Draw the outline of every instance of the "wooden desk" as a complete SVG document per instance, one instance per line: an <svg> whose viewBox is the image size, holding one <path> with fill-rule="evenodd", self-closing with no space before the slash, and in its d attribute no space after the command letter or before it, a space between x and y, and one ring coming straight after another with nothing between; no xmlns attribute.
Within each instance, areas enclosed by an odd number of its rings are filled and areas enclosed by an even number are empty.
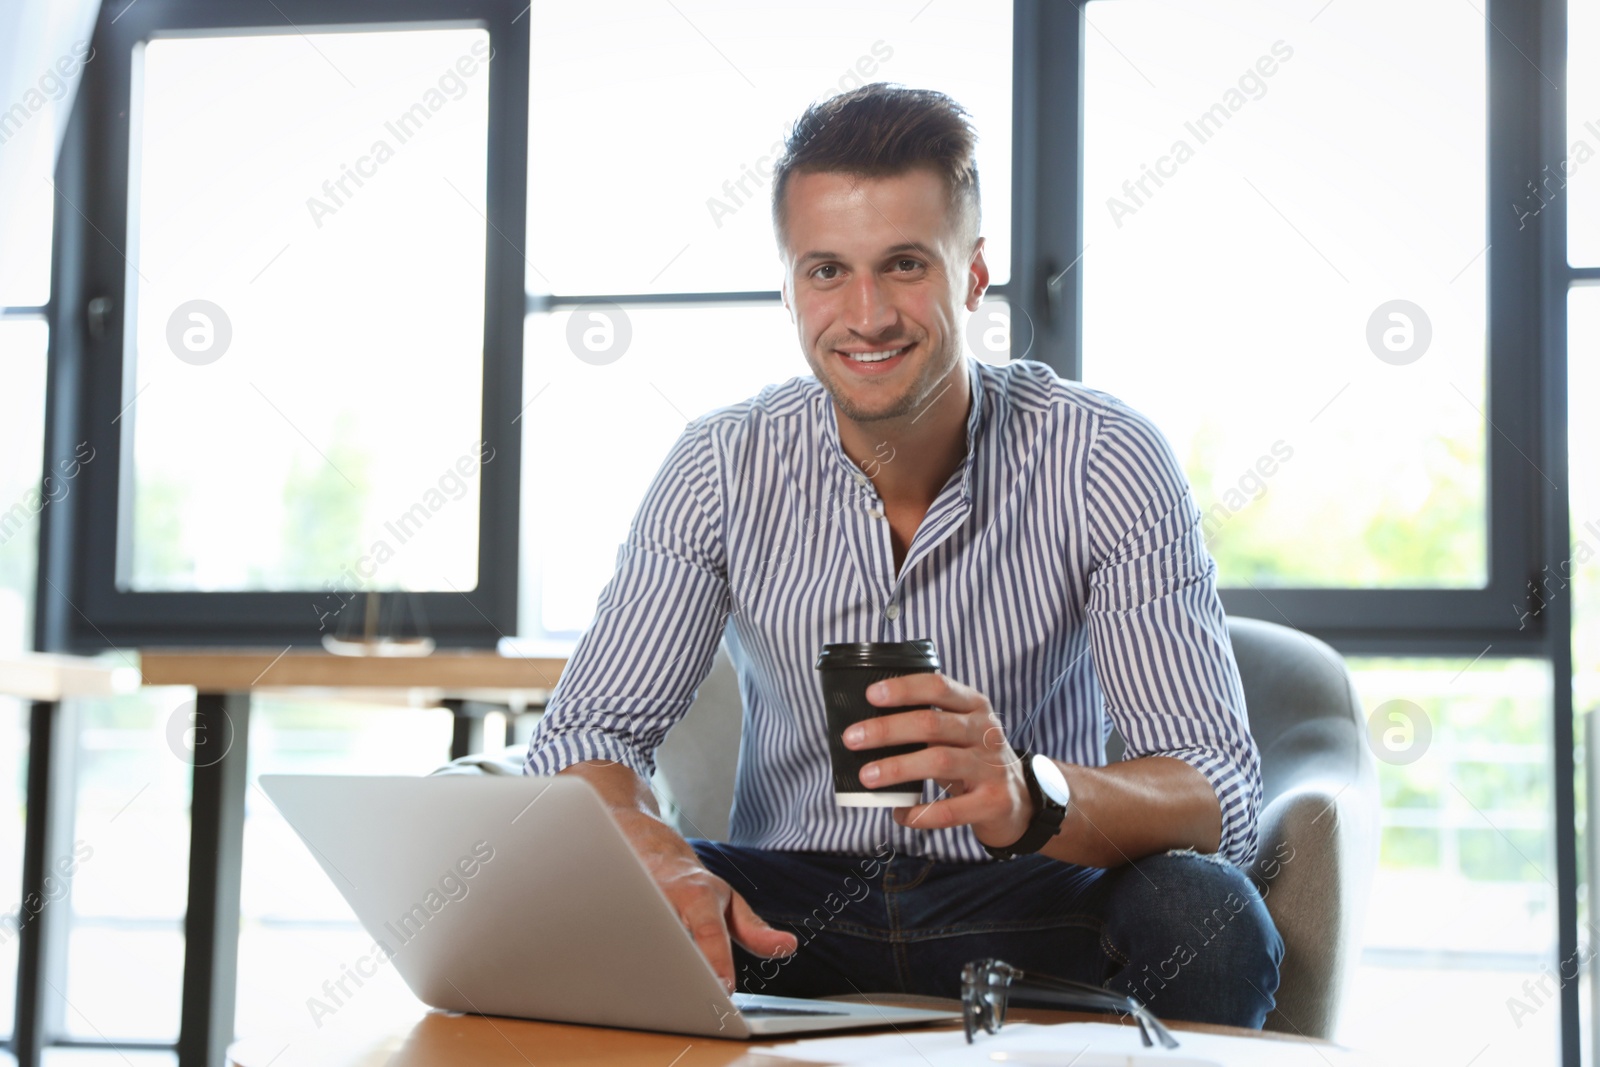
<svg viewBox="0 0 1600 1067"><path fill-rule="evenodd" d="M193 650L167 649L141 651L141 669L144 685L186 685L213 692L279 688L371 688L393 690L430 689L458 692L539 692L553 689L566 663L566 657L522 658L503 656L493 652L444 650L420 657L345 657L305 649L277 650Z"/></svg>
<svg viewBox="0 0 1600 1067"><path fill-rule="evenodd" d="M787 1035L762 1041L741 1041L435 1012L385 1028L381 1026L324 1031L295 1038L244 1039L229 1049L229 1067L455 1067L464 1063L480 1067L561 1067L602 1063L610 1067L773 1067L801 1062L762 1051L773 1044L791 1041L803 1035ZM1044 1023L1114 1021L1111 1016L1016 1007L1008 1012L1008 1021ZM1193 1031L1248 1036L1260 1040L1328 1044L1294 1036L1199 1024L1171 1023L1174 1033ZM871 995L872 1002L958 1010L959 1002L925 997ZM943 1026L914 1028L918 1033L960 1028L959 1022ZM835 999L862 1000L854 995Z"/></svg>
<svg viewBox="0 0 1600 1067"><path fill-rule="evenodd" d="M185 954L178 1056L179 1067L221 1067L233 1036L250 701L253 691L322 691L383 697L404 704L449 707L455 716L451 756L466 755L482 744L480 707L490 702L518 708L544 702L567 662L564 657L518 658L487 651L440 651L424 657L345 657L309 650L163 649L141 652L142 684L193 686L196 690L195 708L186 735L193 743L173 750L192 765L191 838L185 930Z"/></svg>

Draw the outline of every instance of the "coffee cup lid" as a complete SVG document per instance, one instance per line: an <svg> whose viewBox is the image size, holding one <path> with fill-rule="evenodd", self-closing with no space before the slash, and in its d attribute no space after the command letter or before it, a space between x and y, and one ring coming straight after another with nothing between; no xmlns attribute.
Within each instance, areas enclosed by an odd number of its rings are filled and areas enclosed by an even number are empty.
<svg viewBox="0 0 1600 1067"><path fill-rule="evenodd" d="M930 639L916 639L902 642L869 642L833 643L824 645L815 665L816 669L866 668L940 670L938 652Z"/></svg>

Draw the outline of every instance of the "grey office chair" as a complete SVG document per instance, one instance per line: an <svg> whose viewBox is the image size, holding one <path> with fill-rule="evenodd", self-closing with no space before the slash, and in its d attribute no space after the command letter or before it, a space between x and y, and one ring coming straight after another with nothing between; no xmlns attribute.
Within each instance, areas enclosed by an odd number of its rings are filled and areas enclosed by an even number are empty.
<svg viewBox="0 0 1600 1067"><path fill-rule="evenodd" d="M1287 946L1275 1009L1265 1028L1323 1038L1333 1038L1346 974L1356 957L1376 855L1378 794L1375 764L1366 739L1365 719L1349 673L1339 655L1324 643L1291 628L1259 620L1230 617L1228 624L1253 732L1262 753L1264 788L1258 860L1250 871ZM721 647L686 717L670 731L657 753L657 772L653 782L665 816L686 836L726 840L739 745L742 707L735 670ZM518 773L524 751L519 745L503 754L468 757L445 769L465 772ZM1120 757L1121 739L1113 737L1108 758Z"/></svg>
<svg viewBox="0 0 1600 1067"><path fill-rule="evenodd" d="M1295 629L1262 620L1230 617L1228 625L1244 691L1251 728L1261 752L1264 784L1257 862L1251 870L1286 946L1275 1010L1267 1020L1266 1029L1333 1039L1345 980L1358 957L1362 928L1378 851L1379 793L1376 766L1367 738L1366 718L1347 668L1332 647Z"/></svg>

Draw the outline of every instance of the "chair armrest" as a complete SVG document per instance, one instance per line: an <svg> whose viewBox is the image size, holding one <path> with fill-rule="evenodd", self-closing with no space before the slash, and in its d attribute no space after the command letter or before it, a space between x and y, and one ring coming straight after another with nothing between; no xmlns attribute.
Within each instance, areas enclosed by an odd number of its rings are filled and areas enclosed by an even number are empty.
<svg viewBox="0 0 1600 1067"><path fill-rule="evenodd" d="M520 775L524 773L524 765L528 750L525 744L509 746L500 752L485 752L457 758L431 772L429 776L469 774Z"/></svg>
<svg viewBox="0 0 1600 1067"><path fill-rule="evenodd" d="M1295 784L1267 806L1260 817L1258 854L1249 871L1285 943L1278 1006L1266 1021L1266 1029L1327 1039L1333 1038L1347 973L1358 955L1377 851L1377 788L1369 757L1352 778L1316 777Z"/></svg>
<svg viewBox="0 0 1600 1067"><path fill-rule="evenodd" d="M428 776L457 775L524 775L528 748L523 744L514 744L499 752L486 752L460 757L430 772ZM685 837L697 832L680 825L680 810L659 769L651 783L664 819Z"/></svg>

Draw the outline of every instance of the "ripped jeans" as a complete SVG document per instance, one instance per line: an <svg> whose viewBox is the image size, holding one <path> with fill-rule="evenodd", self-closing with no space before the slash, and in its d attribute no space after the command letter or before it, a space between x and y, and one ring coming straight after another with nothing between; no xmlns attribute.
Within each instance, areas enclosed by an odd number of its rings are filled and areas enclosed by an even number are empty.
<svg viewBox="0 0 1600 1067"><path fill-rule="evenodd" d="M799 949L791 958L763 959L733 944L737 988L744 992L806 997L888 991L959 998L961 968L969 961L993 957L1020 968L1131 993L1161 1018L1260 1028L1273 1006L1285 946L1249 876L1229 863L1186 851L1159 853L1113 870L1081 867L1035 854L995 863L952 863L896 854L887 844L874 856L763 850L692 838L688 840L710 872L724 879L772 926L797 934Z"/></svg>

